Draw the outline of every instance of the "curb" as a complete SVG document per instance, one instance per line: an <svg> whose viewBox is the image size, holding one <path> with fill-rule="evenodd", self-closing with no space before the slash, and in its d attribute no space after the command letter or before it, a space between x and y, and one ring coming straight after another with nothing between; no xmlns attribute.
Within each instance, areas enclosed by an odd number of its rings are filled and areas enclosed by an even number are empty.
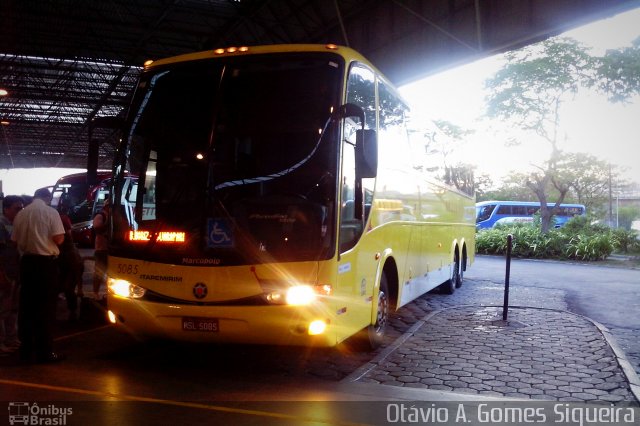
<svg viewBox="0 0 640 426"><path fill-rule="evenodd" d="M582 266L589 267L587 266L606 268L617 269L640 270L640 267L632 266L617 266L595 263L598 261L586 261L582 262L577 260L569 260L547 259L527 258L513 257L512 260L527 262L540 263L548 263L564 265L569 265ZM504 255L480 254L476 254L476 257L499 258L504 259ZM631 260L635 257L631 257L630 261Z"/></svg>
<svg viewBox="0 0 640 426"><path fill-rule="evenodd" d="M625 353L620 347L610 331L603 325L589 318L582 316L584 318L592 322L596 326L615 354L618 364L629 382L630 390L638 402L640 402L640 379L631 363L628 360Z"/></svg>
<svg viewBox="0 0 640 426"><path fill-rule="evenodd" d="M380 353L367 363L357 369L341 380L342 383L355 382L382 363L386 358L402 346L403 343L413 336L420 327L437 315L443 312L463 308L501 308L503 305L460 305L458 306L445 308L434 311L426 315L409 328L406 332L385 348ZM633 367L609 330L603 325L585 316L564 310L547 308L522 306L510 306L510 308L542 310L562 313L567 314L584 319L594 325L605 341L615 354L616 361L626 378L631 391L637 402L640 402L640 380ZM446 393L448 391L438 391Z"/></svg>
<svg viewBox="0 0 640 426"><path fill-rule="evenodd" d="M404 334L399 337L371 360L341 380L341 382L355 382L364 376L370 371L380 364L391 354L395 351L406 341L415 334L415 333L420 327L426 323L426 321L436 314L445 310L443 309L431 313L419 320L407 330Z"/></svg>

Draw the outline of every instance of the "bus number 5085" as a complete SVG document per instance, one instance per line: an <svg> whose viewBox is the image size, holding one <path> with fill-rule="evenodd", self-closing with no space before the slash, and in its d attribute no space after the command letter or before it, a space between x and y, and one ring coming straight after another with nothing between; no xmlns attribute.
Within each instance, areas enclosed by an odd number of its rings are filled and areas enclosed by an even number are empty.
<svg viewBox="0 0 640 426"><path fill-rule="evenodd" d="M130 264L118 264L117 267L117 272L120 274L138 275L138 265Z"/></svg>

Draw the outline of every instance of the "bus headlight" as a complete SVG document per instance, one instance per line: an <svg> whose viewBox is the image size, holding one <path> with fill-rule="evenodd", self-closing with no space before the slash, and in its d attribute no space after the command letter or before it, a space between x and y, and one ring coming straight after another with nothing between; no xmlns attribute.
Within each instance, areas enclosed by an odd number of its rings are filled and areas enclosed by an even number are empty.
<svg viewBox="0 0 640 426"><path fill-rule="evenodd" d="M120 279L109 278L107 282L108 289L114 294L121 297L130 298L139 298L143 297L146 291L145 289L130 282L126 280Z"/></svg>
<svg viewBox="0 0 640 426"><path fill-rule="evenodd" d="M288 288L286 294L286 303L290 305L308 305L312 303L315 299L316 295L313 288L308 285L297 285Z"/></svg>
<svg viewBox="0 0 640 426"><path fill-rule="evenodd" d="M308 305L316 301L319 297L330 296L333 292L332 286L327 284L323 285L299 284L288 286L283 285L281 288L275 288L265 289L265 297L268 302L272 304L284 304L298 306Z"/></svg>

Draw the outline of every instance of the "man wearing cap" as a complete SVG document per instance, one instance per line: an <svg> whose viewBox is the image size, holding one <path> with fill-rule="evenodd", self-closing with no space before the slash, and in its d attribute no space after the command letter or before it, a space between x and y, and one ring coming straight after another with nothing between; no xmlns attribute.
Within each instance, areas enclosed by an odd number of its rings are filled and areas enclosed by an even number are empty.
<svg viewBox="0 0 640 426"><path fill-rule="evenodd" d="M31 361L34 352L38 363L47 363L60 361L62 357L53 351L53 335L52 330L56 316L56 304L58 292L58 269L57 258L60 253L58 246L63 243L65 231L60 216L56 210L48 205L51 200L51 193L46 187L35 191L33 202L17 214L14 220L12 238L16 243L21 254L20 267L21 286L18 319L18 329L21 342L20 357L22 361Z"/></svg>

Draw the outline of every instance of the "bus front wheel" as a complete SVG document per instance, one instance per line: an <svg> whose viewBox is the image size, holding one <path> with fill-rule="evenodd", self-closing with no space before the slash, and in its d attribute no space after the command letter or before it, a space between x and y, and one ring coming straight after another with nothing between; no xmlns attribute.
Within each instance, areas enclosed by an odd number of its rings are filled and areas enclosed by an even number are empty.
<svg viewBox="0 0 640 426"><path fill-rule="evenodd" d="M383 343L385 334L389 319L389 294L386 274L383 273L381 277L379 290L377 299L375 323L370 325L360 332L357 338L357 348L365 350L373 350L379 347Z"/></svg>

